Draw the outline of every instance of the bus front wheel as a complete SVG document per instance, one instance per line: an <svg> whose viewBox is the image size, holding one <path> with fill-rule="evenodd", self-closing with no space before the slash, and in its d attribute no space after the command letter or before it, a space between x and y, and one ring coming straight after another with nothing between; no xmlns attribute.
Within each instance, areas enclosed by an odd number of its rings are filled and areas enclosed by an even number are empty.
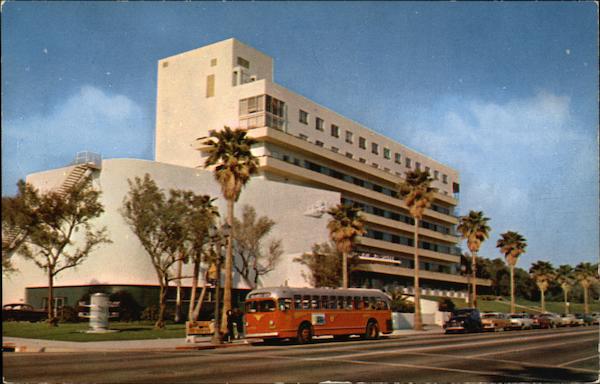
<svg viewBox="0 0 600 384"><path fill-rule="evenodd" d="M306 324L302 324L298 330L297 340L299 344L306 344L311 342L312 340L312 330L310 326L311 325L304 323Z"/></svg>
<svg viewBox="0 0 600 384"><path fill-rule="evenodd" d="M379 329L378 325L376 321L370 321L367 325L365 334L365 338L369 340L377 339L379 336Z"/></svg>

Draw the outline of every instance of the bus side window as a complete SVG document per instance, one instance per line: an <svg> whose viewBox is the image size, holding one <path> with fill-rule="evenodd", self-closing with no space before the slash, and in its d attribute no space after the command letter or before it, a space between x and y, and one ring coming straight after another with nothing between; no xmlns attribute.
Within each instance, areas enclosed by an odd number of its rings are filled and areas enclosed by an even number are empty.
<svg viewBox="0 0 600 384"><path fill-rule="evenodd" d="M304 297L303 295L302 305L302 309L310 309L310 297L309 295L305 295Z"/></svg>
<svg viewBox="0 0 600 384"><path fill-rule="evenodd" d="M298 310L301 309L302 309L301 302L301 296L299 295L294 295L294 309Z"/></svg>
<svg viewBox="0 0 600 384"><path fill-rule="evenodd" d="M323 309L327 309L329 308L328 301L328 296L321 296L321 308Z"/></svg>
<svg viewBox="0 0 600 384"><path fill-rule="evenodd" d="M377 310L384 310L385 308L385 303L382 299L378 298L377 300L376 307Z"/></svg>
<svg viewBox="0 0 600 384"><path fill-rule="evenodd" d="M279 299L279 310L281 311L286 310L290 310L291 308L291 299L286 298L284 299Z"/></svg>
<svg viewBox="0 0 600 384"><path fill-rule="evenodd" d="M319 301L319 296L312 296L311 307L311 309L318 309L320 308Z"/></svg>
<svg viewBox="0 0 600 384"><path fill-rule="evenodd" d="M336 296L329 296L329 308L332 309L337 309L337 301Z"/></svg>
<svg viewBox="0 0 600 384"><path fill-rule="evenodd" d="M337 297L338 305L338 309L345 309L345 301L344 303L345 298L341 296L339 296Z"/></svg>
<svg viewBox="0 0 600 384"><path fill-rule="evenodd" d="M360 310L363 309L362 301L361 297L357 296L355 296L354 299L354 309Z"/></svg>
<svg viewBox="0 0 600 384"><path fill-rule="evenodd" d="M353 308L353 302L352 297L348 296L347 298L346 296L346 304L345 309L350 310Z"/></svg>
<svg viewBox="0 0 600 384"><path fill-rule="evenodd" d="M369 299L370 298L366 297L361 298L363 299L363 303L364 309L369 310L370 308Z"/></svg>
<svg viewBox="0 0 600 384"><path fill-rule="evenodd" d="M369 299L369 303L370 309L374 310L375 308L376 310L376 305L375 307L376 301L374 297L370 297Z"/></svg>

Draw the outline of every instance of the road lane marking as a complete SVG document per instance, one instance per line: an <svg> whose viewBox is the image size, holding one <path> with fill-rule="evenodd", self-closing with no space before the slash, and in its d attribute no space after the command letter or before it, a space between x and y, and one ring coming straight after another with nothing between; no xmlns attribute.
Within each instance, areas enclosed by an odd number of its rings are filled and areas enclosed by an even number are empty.
<svg viewBox="0 0 600 384"><path fill-rule="evenodd" d="M595 341L598 339L594 337L594 338L583 339L567 342L563 342L552 344L548 344L540 345L524 348L519 348L510 350L496 351L485 353L469 355L466 356L475 356L480 357L500 354L511 353L530 350L550 347L559 346L570 344L574 344L591 341Z"/></svg>
<svg viewBox="0 0 600 384"><path fill-rule="evenodd" d="M579 362L587 360L594 358L596 358L600 355L596 354L585 358L582 358L566 362L559 365L557 366L559 367L563 367ZM578 368L569 367L569 369L576 369Z"/></svg>

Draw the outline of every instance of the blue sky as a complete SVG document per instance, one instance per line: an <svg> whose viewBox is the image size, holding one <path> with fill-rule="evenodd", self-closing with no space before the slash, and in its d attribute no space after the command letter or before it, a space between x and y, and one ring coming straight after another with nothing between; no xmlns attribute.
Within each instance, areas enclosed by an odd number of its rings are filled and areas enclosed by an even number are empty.
<svg viewBox="0 0 600 384"><path fill-rule="evenodd" d="M66 165L80 149L100 152L105 158L124 157L152 159L156 87L156 60L233 36L275 58L275 81L346 116L458 169L461 174L461 215L471 209L482 210L491 218L492 235L482 248L482 256L500 257L494 245L500 233L514 229L528 238L528 252L518 264L523 267L540 258L557 264L597 260L599 255L598 168L598 9L596 4L567 2L529 3L293 2L244 3L98 2L6 2L2 10L2 194L14 194L16 181L29 173Z"/></svg>

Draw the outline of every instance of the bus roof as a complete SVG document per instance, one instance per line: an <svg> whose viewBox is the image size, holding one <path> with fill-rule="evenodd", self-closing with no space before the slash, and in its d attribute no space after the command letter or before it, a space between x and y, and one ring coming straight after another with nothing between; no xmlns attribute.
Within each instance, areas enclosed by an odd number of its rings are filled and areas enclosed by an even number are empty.
<svg viewBox="0 0 600 384"><path fill-rule="evenodd" d="M247 295L247 299L272 297L270 298L293 298L294 295L316 295L355 296L369 296L378 297L387 300L391 300L390 296L378 289L352 288L345 289L337 288L305 288L283 287L266 287L253 290Z"/></svg>

